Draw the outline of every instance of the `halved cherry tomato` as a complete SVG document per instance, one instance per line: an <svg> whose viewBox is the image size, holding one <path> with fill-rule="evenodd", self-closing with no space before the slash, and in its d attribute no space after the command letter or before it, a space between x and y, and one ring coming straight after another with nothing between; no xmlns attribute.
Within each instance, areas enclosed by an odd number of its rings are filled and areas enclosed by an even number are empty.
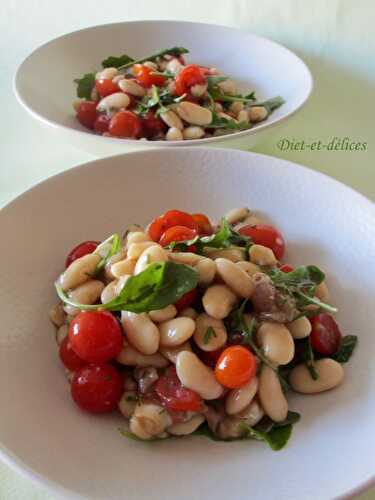
<svg viewBox="0 0 375 500"><path fill-rule="evenodd" d="M103 97L112 94L116 92L119 92L119 88L117 83L114 82L110 79L100 79L95 81L95 87L100 96Z"/></svg>
<svg viewBox="0 0 375 500"><path fill-rule="evenodd" d="M165 374L160 377L156 383L155 390L161 400L168 410L179 411L199 411L202 407L202 401L200 396L195 392L185 387L183 387L177 375L175 366L171 366L166 370Z"/></svg>
<svg viewBox="0 0 375 500"><path fill-rule="evenodd" d="M109 131L110 135L117 137L130 138L135 138L139 137L141 133L142 125L140 117L136 114L130 111L119 111L111 118L109 126Z"/></svg>
<svg viewBox="0 0 375 500"><path fill-rule="evenodd" d="M181 241L190 240L196 237L198 233L195 229L191 229L184 226L178 225L169 228L163 233L159 241L161 246L165 246L169 244L174 241Z"/></svg>
<svg viewBox="0 0 375 500"><path fill-rule="evenodd" d="M104 114L100 114L96 119L94 123L94 129L96 133L103 134L104 132L108 132L109 128L110 118L109 116Z"/></svg>
<svg viewBox="0 0 375 500"><path fill-rule="evenodd" d="M97 117L96 104L94 101L82 101L79 105L77 112L77 118L81 124L90 129L94 129L94 124Z"/></svg>
<svg viewBox="0 0 375 500"><path fill-rule="evenodd" d="M256 375L256 357L246 348L239 345L235 345L227 348L222 352L217 362L215 369L215 375L217 380L224 386L230 388L236 388L246 383Z"/></svg>
<svg viewBox="0 0 375 500"><path fill-rule="evenodd" d="M144 87L149 88L153 85L159 86L163 86L166 82L166 78L161 75L154 75L152 69L148 67L141 64L135 64L132 68L135 76L138 83Z"/></svg>
<svg viewBox="0 0 375 500"><path fill-rule="evenodd" d="M93 413L104 413L109 412L115 409L123 393L123 379L114 367L109 364L105 363L101 364L90 365L81 368L75 372L73 378L71 386L71 395L76 404L83 410Z"/></svg>
<svg viewBox="0 0 375 500"><path fill-rule="evenodd" d="M191 215L185 212L177 210L168 210L164 215L160 216L153 220L148 229L148 233L153 241L159 242L162 235L166 230L174 226L183 226L198 231L198 226Z"/></svg>
<svg viewBox="0 0 375 500"><path fill-rule="evenodd" d="M330 356L336 353L339 348L342 336L338 325L332 316L326 313L322 313L310 318L312 329L310 336L311 345L314 351L326 356Z"/></svg>
<svg viewBox="0 0 375 500"><path fill-rule="evenodd" d="M288 273L294 271L294 268L288 264L283 264L280 268L279 267L280 271L285 272L283 273Z"/></svg>
<svg viewBox="0 0 375 500"><path fill-rule="evenodd" d="M122 349L123 341L121 329L117 320L112 314L106 311L82 311L71 321L69 329L69 338L72 348L79 357L88 362L93 363L102 363L116 357Z"/></svg>
<svg viewBox="0 0 375 500"><path fill-rule="evenodd" d="M87 362L83 360L76 354L72 348L71 344L67 336L62 342L59 349L59 356L62 362L66 368L72 371L76 371L82 367L87 365Z"/></svg>
<svg viewBox="0 0 375 500"><path fill-rule="evenodd" d="M95 241L86 241L81 243L72 249L68 255L66 259L65 266L67 268L74 261L79 258L83 256L94 252L99 244L99 242Z"/></svg>
<svg viewBox="0 0 375 500"><path fill-rule="evenodd" d="M198 290L199 289L195 288L185 294L174 304L178 312L179 312L186 308L191 306L195 302L198 297Z"/></svg>
<svg viewBox="0 0 375 500"><path fill-rule="evenodd" d="M199 213L195 214L191 214L196 224L197 222L199 235L203 236L207 236L212 234L213 233L213 229L211 224L210 221L206 215Z"/></svg>
<svg viewBox="0 0 375 500"><path fill-rule="evenodd" d="M200 84L204 84L206 81L202 69L196 65L191 64L184 67L177 76L175 80L175 91L176 95L182 95L188 92L193 85Z"/></svg>
<svg viewBox="0 0 375 500"><path fill-rule="evenodd" d="M246 236L250 237L254 243L267 247L271 249L275 255L275 257L279 260L283 257L285 250L285 243L283 237L279 231L274 227L270 225L260 224L255 225L248 225L244 226L239 229L239 233Z"/></svg>
<svg viewBox="0 0 375 500"><path fill-rule="evenodd" d="M157 136L166 131L167 126L161 119L157 117L153 111L148 111L142 118L142 133L141 131L142 136L148 138L152 138Z"/></svg>

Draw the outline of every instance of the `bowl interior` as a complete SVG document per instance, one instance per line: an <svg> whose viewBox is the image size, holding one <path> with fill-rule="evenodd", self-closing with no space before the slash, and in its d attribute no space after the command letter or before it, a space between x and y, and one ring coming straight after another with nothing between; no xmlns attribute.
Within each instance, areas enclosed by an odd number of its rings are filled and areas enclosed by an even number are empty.
<svg viewBox="0 0 375 500"><path fill-rule="evenodd" d="M39 118L51 124L90 134L74 117L72 103L75 98L75 86L73 79L99 69L101 61L109 55L118 55L125 52L135 58L150 55L161 49L180 45L189 49L188 61L217 68L237 81L243 91L255 90L258 99L269 98L281 95L287 102L273 113L267 121L253 129L242 133L253 133L259 128L266 127L291 113L301 106L310 93L312 85L311 76L305 64L294 54L278 44L245 32L221 26L185 22L165 21L140 21L99 26L71 33L54 40L39 48L28 57L20 67L16 77L16 92L22 103ZM110 141L114 139L102 138L97 139ZM205 142L213 139L201 139Z"/></svg>
<svg viewBox="0 0 375 500"><path fill-rule="evenodd" d="M249 499L249 491L254 499L275 498L294 500L309 497L332 498L352 490L370 479L373 474L375 388L374 343L371 329L375 321L374 297L375 211L371 203L344 186L322 175L275 158L235 151L197 149L140 152L99 160L63 173L38 185L18 198L0 212L0 229L4 243L0 250L2 266L1 281L0 392L2 396L0 439L3 457L21 470L26 470L59 493L74 497L82 495L91 499L146 498L211 499L214 491L217 500ZM314 263L326 270L333 299L340 309L338 317L343 332L360 335L359 348L346 368L346 382L334 391L316 396L292 397L290 407L303 415L286 450L276 454L255 441L220 443L194 438L147 444L130 441L120 435L121 418L114 416L94 417L79 411L70 400L68 386L58 359L53 329L48 320L48 309L56 301L53 284L71 247L85 239L101 239L131 223L145 224L153 217L172 207L206 213L215 219L232 207L246 205L268 216L280 228L287 240L287 260L293 264Z"/></svg>

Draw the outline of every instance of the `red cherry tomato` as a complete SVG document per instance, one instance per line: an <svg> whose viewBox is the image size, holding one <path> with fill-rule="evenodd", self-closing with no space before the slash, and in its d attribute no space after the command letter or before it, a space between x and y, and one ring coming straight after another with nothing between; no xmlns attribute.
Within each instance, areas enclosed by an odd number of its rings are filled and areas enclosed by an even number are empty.
<svg viewBox="0 0 375 500"><path fill-rule="evenodd" d="M198 233L195 229L191 229L184 226L178 225L169 228L163 233L159 241L160 245L165 246L169 244L174 241L181 241L190 240L196 237Z"/></svg>
<svg viewBox="0 0 375 500"><path fill-rule="evenodd" d="M96 80L95 87L99 95L102 97L112 94L116 92L119 92L119 88L117 83L115 83L110 79L98 79L100 80Z"/></svg>
<svg viewBox="0 0 375 500"><path fill-rule="evenodd" d="M106 311L85 311L80 313L70 322L69 333L69 338L72 348L79 357L88 362L93 363L102 363L116 357L122 349L123 341L121 329L115 317L110 313Z"/></svg>
<svg viewBox="0 0 375 500"><path fill-rule="evenodd" d="M217 380L224 386L230 388L236 388L246 383L256 375L256 358L249 350L242 346L238 345L234 345L227 348L222 352L217 362L215 369L215 375Z"/></svg>
<svg viewBox="0 0 375 500"><path fill-rule="evenodd" d="M258 224L256 225L248 225L244 226L239 229L239 233L246 236L250 237L254 243L267 247L271 249L275 255L275 257L279 260L283 257L285 250L285 243L283 237L279 231L271 225Z"/></svg>
<svg viewBox="0 0 375 500"><path fill-rule="evenodd" d="M138 83L144 87L148 88L154 85L158 86L162 86L166 83L166 78L161 75L156 75L152 74L153 70L148 67L141 64L135 64L132 69Z"/></svg>
<svg viewBox="0 0 375 500"><path fill-rule="evenodd" d="M332 316L326 313L322 313L311 318L310 321L312 326L312 330L310 335L310 339L313 350L325 356L330 356L334 354L338 351L342 336L337 323Z"/></svg>
<svg viewBox="0 0 375 500"><path fill-rule="evenodd" d="M171 227L176 226L183 226L198 231L198 227L192 216L188 213L177 210L169 210L163 215L153 220L148 229L148 232L153 241L159 242L162 235L165 231Z"/></svg>
<svg viewBox="0 0 375 500"><path fill-rule="evenodd" d="M156 383L155 390L157 394L168 410L179 411L199 411L202 407L202 401L199 395L195 392L187 388L183 387L177 375L175 366L171 366L166 370L165 374L160 377Z"/></svg>
<svg viewBox="0 0 375 500"><path fill-rule="evenodd" d="M109 131L110 135L117 137L128 138L135 138L139 137L141 133L142 125L140 117L136 114L130 111L118 111L111 119L109 125Z"/></svg>
<svg viewBox="0 0 375 500"><path fill-rule="evenodd" d="M279 267L280 271L285 272L283 273L288 273L294 271L294 268L291 266L287 264L283 264L280 268Z"/></svg>
<svg viewBox="0 0 375 500"><path fill-rule="evenodd" d="M78 370L74 374L71 386L71 394L74 401L81 409L93 413L104 413L109 412L115 409L123 393L123 380L120 375L114 367L105 363L101 364L89 365Z"/></svg>
<svg viewBox="0 0 375 500"><path fill-rule="evenodd" d="M93 253L99 244L99 242L93 241L86 241L82 243L81 243L72 249L68 255L65 264L66 268L74 261L79 258L83 256L88 254Z"/></svg>
<svg viewBox="0 0 375 500"><path fill-rule="evenodd" d="M167 126L161 119L157 117L153 111L148 111L142 118L142 136L148 138L152 138L157 136L166 131Z"/></svg>
<svg viewBox="0 0 375 500"><path fill-rule="evenodd" d="M177 76L175 80L175 91L176 95L182 95L189 92L191 87L197 84L204 84L206 81L202 70L199 66L191 64L185 67Z"/></svg>
<svg viewBox="0 0 375 500"><path fill-rule="evenodd" d="M199 235L203 236L207 236L212 234L213 233L213 229L211 224L210 221L206 215L199 213L195 214L191 214L196 224L197 222Z"/></svg>
<svg viewBox="0 0 375 500"><path fill-rule="evenodd" d="M199 289L195 288L186 293L174 304L178 311L179 312L195 303L198 297L198 290Z"/></svg>
<svg viewBox="0 0 375 500"><path fill-rule="evenodd" d="M96 107L96 103L92 101L82 101L79 105L77 112L77 118L80 123L84 126L92 130L97 117Z"/></svg>
<svg viewBox="0 0 375 500"><path fill-rule="evenodd" d="M76 371L82 367L87 365L87 362L81 359L73 350L67 336L62 342L59 349L59 355L62 362L66 368L72 371Z"/></svg>
<svg viewBox="0 0 375 500"><path fill-rule="evenodd" d="M109 129L110 117L104 114L98 115L94 123L94 129L96 133L102 134L106 132L108 132Z"/></svg>

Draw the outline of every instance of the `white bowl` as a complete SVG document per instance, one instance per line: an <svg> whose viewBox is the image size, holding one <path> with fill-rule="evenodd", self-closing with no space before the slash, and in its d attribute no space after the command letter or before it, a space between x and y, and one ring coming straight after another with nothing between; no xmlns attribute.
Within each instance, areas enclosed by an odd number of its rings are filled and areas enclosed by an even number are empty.
<svg viewBox="0 0 375 500"><path fill-rule="evenodd" d="M94 161L46 180L20 196L0 212L0 232L3 244L0 249L1 281L0 392L1 396L0 425L1 457L11 465L50 488L53 494L69 498L114 499L192 500L265 499L293 500L338 498L368 486L374 477L375 345L373 332L375 285L375 208L367 199L341 184L321 174L282 160L261 155L223 149L177 148L138 152ZM256 441L219 443L196 437L146 444L127 440L117 432L123 420L118 416L95 417L80 411L70 399L68 385L58 358L53 329L47 317L49 308L56 300L53 283L70 248L87 239L101 239L131 223L143 223L170 208L204 212L215 219L232 207L247 205L268 216L282 230L287 242L287 261L293 264L314 263L326 270L333 300L339 307L338 320L344 333L360 335L359 345L352 359L345 367L346 378L343 385L330 392L314 396L293 396L290 407L303 414L287 447L277 454Z"/></svg>
<svg viewBox="0 0 375 500"><path fill-rule="evenodd" d="M227 147L250 148L267 134L272 127L285 120L304 105L312 90L312 77L306 65L293 53L279 44L243 31L221 26L196 23L171 21L137 21L97 26L68 34L47 43L36 50L21 64L15 79L15 89L18 99L35 118L52 127L59 135L80 148L96 155L120 153L132 150L166 146L209 145ZM255 90L258 100L281 95L287 102L274 112L269 119L253 128L227 136L188 141L139 141L102 137L94 134L79 124L74 115L72 103L75 98L75 86L73 79L100 68L100 62L108 56L126 53L134 57L141 57L166 47L184 46L190 50L188 61L216 67L236 80L244 91Z"/></svg>

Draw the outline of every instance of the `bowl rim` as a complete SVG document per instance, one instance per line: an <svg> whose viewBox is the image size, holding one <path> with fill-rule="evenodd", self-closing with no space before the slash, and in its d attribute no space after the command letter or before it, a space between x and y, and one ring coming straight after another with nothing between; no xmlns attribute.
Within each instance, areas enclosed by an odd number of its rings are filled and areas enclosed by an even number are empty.
<svg viewBox="0 0 375 500"><path fill-rule="evenodd" d="M15 197L0 209L0 218L5 211L10 209L24 196L31 193L35 189L42 185L70 174L74 171L80 170L89 169L91 165L103 162L109 162L115 159L146 155L151 155L160 153L172 155L182 155L186 152L204 152L208 154L224 152L239 155L244 157L249 155L255 158L269 158L276 159L283 166L287 168L293 167L309 173L316 177L323 178L332 185L355 196L358 202L362 204L370 211L373 216L375 222L375 204L368 198L351 187L326 174L295 162L265 154L248 151L233 150L226 148L222 148L218 149L199 147L192 149L188 147L168 149L166 148L161 148L146 150L140 150L93 159L89 161L81 163L68 169L46 178L36 183ZM33 483L42 487L51 494L63 498L82 499L86 498L74 491L66 488L57 482L46 477L36 471L19 457L6 447L0 441L0 460L20 475L32 481ZM373 476L344 493L340 495L333 497L336 500L348 500L355 496L364 492L375 485L375 472Z"/></svg>
<svg viewBox="0 0 375 500"><path fill-rule="evenodd" d="M203 145L221 142L253 135L267 128L272 128L293 115L303 107L311 96L314 86L314 82L311 71L307 65L297 54L280 43L274 41L266 37L258 35L240 28L218 24L189 21L171 20L158 19L156 20L139 20L108 23L91 26L70 32L57 37L42 44L35 48L21 63L18 67L13 79L13 90L16 97L23 108L35 118L39 121L56 129L62 129L70 133L74 133L76 137L84 135L86 136L97 137L109 144L119 144L118 140L126 146L133 145L138 142L143 146L154 148L161 147L182 147L194 145ZM34 56L35 53L51 44L71 36L72 35L99 28L103 28L112 27L120 25L141 24L151 24L166 23L184 25L197 25L203 27L213 27L220 28L234 32L239 32L276 48L281 49L296 59L296 62L302 67L306 74L307 79L307 83L305 95L298 106L279 118L272 122L264 121L252 128L216 137L203 138L199 139L179 141L172 141L160 140L156 141L140 140L101 136L90 131L76 129L66 125L60 124L55 121L45 117L34 109L23 96L20 86L20 80L25 63Z"/></svg>

